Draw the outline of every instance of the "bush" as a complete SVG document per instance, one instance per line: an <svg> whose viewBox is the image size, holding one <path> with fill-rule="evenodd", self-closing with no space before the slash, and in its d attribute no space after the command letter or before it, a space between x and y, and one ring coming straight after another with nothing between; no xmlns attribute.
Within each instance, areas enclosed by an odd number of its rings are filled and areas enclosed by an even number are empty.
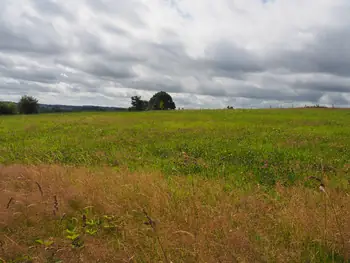
<svg viewBox="0 0 350 263"><path fill-rule="evenodd" d="M37 114L39 111L39 107L38 100L33 97L29 96L22 96L18 104L18 107L19 113L24 114Z"/></svg>
<svg viewBox="0 0 350 263"><path fill-rule="evenodd" d="M12 115L17 113L16 104L11 102L0 102L0 115Z"/></svg>

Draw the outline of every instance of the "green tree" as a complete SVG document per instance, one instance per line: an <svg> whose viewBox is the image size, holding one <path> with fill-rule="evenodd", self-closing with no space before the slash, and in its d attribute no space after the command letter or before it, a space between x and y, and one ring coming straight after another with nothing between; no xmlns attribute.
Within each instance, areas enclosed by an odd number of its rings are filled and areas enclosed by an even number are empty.
<svg viewBox="0 0 350 263"><path fill-rule="evenodd" d="M148 104L148 109L155 110L167 110L171 109L172 110L176 109L175 103L173 101L172 97L167 93L163 91L160 91L153 95Z"/></svg>
<svg viewBox="0 0 350 263"><path fill-rule="evenodd" d="M17 113L16 104L11 102L0 102L0 115L12 115Z"/></svg>
<svg viewBox="0 0 350 263"><path fill-rule="evenodd" d="M129 108L129 110L142 111L146 110L148 107L148 101L143 100L142 101L140 96L133 96L132 98L131 96L131 101L132 107Z"/></svg>
<svg viewBox="0 0 350 263"><path fill-rule="evenodd" d="M18 109L19 113L24 114L37 114L39 111L39 107L38 100L35 98L34 97L25 95L24 97L23 95L18 103Z"/></svg>

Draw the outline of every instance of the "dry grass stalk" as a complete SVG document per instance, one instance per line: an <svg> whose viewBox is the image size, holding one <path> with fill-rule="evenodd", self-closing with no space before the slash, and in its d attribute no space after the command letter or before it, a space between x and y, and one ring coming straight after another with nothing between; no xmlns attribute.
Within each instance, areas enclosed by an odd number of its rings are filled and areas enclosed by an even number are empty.
<svg viewBox="0 0 350 263"><path fill-rule="evenodd" d="M37 182L35 182L41 195L42 198L44 194L43 195L43 191L41 185Z"/></svg>
<svg viewBox="0 0 350 263"><path fill-rule="evenodd" d="M195 236L191 233L187 231L179 230L172 233L173 234L185 234L193 238L194 240L195 238Z"/></svg>
<svg viewBox="0 0 350 263"><path fill-rule="evenodd" d="M149 216L145 209L144 208L143 212L147 219L147 222L145 222L146 225L150 225L153 230L154 234L155 233L157 241L160 247L163 254L164 258L166 262L166 263L170 263L170 262L167 255L162 243L158 234L156 222Z"/></svg>
<svg viewBox="0 0 350 263"><path fill-rule="evenodd" d="M58 202L57 197L55 194L53 197L54 201L53 212L54 215L56 215L59 209L58 206Z"/></svg>
<svg viewBox="0 0 350 263"><path fill-rule="evenodd" d="M324 242L326 247L327 245L327 237L326 239L327 233L327 208L328 202L326 201L329 201L335 220L338 231L340 235L342 247L342 251L344 256L345 261L347 261L347 255L345 245L345 241L342 229L333 200L331 198L326 189L325 183L321 179L314 176L312 176L308 179L313 179L319 182L319 190L323 193L325 198L324 199ZM323 164L322 166L322 172L323 170Z"/></svg>
<svg viewBox="0 0 350 263"><path fill-rule="evenodd" d="M342 229L337 213L333 200L330 197L328 193L325 188L325 185L321 184L320 187L321 191L325 194L326 198L325 202L325 206L327 206L327 200L329 200L331 205L336 224L337 225L341 240L344 258L347 262L347 255L345 245L345 241Z"/></svg>
<svg viewBox="0 0 350 263"><path fill-rule="evenodd" d="M8 202L6 206L6 209L9 209L11 203L14 199L15 198L11 197Z"/></svg>

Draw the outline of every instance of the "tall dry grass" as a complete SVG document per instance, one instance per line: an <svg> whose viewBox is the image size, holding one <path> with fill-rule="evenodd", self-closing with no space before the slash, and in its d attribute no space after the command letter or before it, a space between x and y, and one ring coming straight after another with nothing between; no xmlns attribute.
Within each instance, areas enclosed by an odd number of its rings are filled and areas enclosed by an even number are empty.
<svg viewBox="0 0 350 263"><path fill-rule="evenodd" d="M302 186L286 187L279 185L267 192L258 186L248 192L237 189L228 191L223 181L183 177L166 178L160 173L132 173L124 171L115 172L110 169L96 170L55 166L30 166L14 165L0 168L0 257L3 262L16 262L11 261L27 255L34 262L100 262L273 262L340 262L349 257L350 245L350 198L346 191L327 189L338 218L338 222L331 209L327 211L327 223L325 227L324 197L318 188L306 188ZM94 236L82 235L84 246L80 248L73 248L70 241L66 239L64 233L67 222L73 217L83 224L87 224L82 211L90 205L95 217L115 216L116 226L112 231L98 231ZM36 239L49 240L51 244L44 248L35 243Z"/></svg>

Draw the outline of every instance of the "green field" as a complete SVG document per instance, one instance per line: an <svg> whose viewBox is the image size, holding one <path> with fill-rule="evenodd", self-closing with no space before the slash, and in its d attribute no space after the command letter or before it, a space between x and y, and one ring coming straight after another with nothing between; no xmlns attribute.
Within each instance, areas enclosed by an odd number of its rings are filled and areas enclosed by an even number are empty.
<svg viewBox="0 0 350 263"><path fill-rule="evenodd" d="M337 109L270 109L266 110L220 110L148 112L46 114L41 115L0 117L0 162L3 166L1 190L7 192L2 198L0 217L4 217L0 231L5 237L0 240L8 250L15 242L21 249L12 246L11 252L4 253L3 262L14 262L15 258L25 255L34 258L34 262L54 262L39 248L32 250L34 236L42 235L55 240L51 246L58 244L65 245L63 221L68 220L41 218L46 224L37 231L23 231L36 223L29 220L30 216L22 211L23 218L16 218L17 208L8 209L7 202L17 190L26 196L34 194L33 200L46 208L49 201L37 201L42 194L51 200L54 193L62 195L60 204L71 217L81 212L85 204L100 207L94 216L106 213L118 214L124 220L133 222L123 224L123 234L110 236L97 232L92 241L108 239L108 244L102 243L93 246L110 252L92 252L85 247L77 251L72 248L67 254L53 253L64 262L78 262L72 258L91 253L100 256L104 262L310 262L345 262L350 252L350 111ZM151 214L161 222L159 232L150 233L142 232L141 207L146 207ZM10 174L22 174L21 168L29 179L28 184L17 185ZM68 187L76 187L76 197L83 200L81 205L72 205L73 195L61 192ZM178 239L169 236L169 231L181 230L189 235ZM320 178L326 186L326 193L319 191L319 182L309 176ZM128 200L127 204L112 208L114 203ZM119 185L130 185L131 191L121 190ZM34 183L38 181L44 190L39 193ZM139 232L131 232L135 225L139 226ZM140 214L133 216L135 209ZM94 198L88 195L94 191Z"/></svg>
<svg viewBox="0 0 350 263"><path fill-rule="evenodd" d="M330 176L338 177L341 175L347 179L343 169L350 159L350 111L340 110L238 110L234 111L191 111L136 113L93 113L7 117L0 119L0 162L5 164L14 163L39 164L64 164L86 166L98 166L125 167L132 170L150 170L161 171L167 175L196 175L214 178L230 178L234 182L243 186L247 183L258 182L264 185L270 185L278 181L288 184L293 184L297 181L311 175L319 175L323 166ZM183 152L198 161L186 166L183 162ZM248 178L247 174L253 175Z"/></svg>

